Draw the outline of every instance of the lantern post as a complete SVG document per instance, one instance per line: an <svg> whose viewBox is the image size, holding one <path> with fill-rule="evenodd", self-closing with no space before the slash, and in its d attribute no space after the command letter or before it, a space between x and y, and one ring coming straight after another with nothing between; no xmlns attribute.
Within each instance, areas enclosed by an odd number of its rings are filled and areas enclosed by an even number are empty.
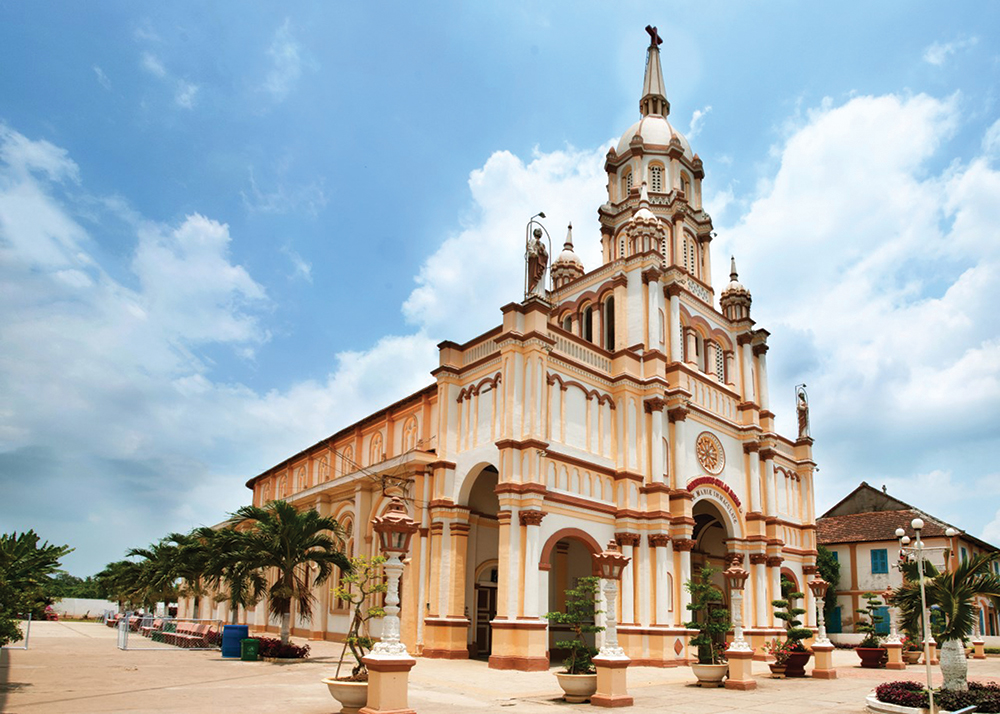
<svg viewBox="0 0 1000 714"><path fill-rule="evenodd" d="M813 678L833 679L838 676L832 662L832 654L834 647L827 635L825 624L825 596L830 584L821 578L816 578L808 583L810 589L816 602L818 631L816 639L812 645L815 661L814 669L812 674Z"/></svg>
<svg viewBox="0 0 1000 714"><path fill-rule="evenodd" d="M620 552L616 543L613 539L602 553L594 555L594 560L603 583L603 589L605 597L605 623L604 642L597 655L592 659L597 671L597 690L591 698L591 704L606 707L618 707L633 705L633 698L628 695L626 672L631 661L619 644L617 637L616 603L619 583L624 567L632 560Z"/></svg>
<svg viewBox="0 0 1000 714"><path fill-rule="evenodd" d="M386 557L384 568L388 580L385 602L382 638L363 660L369 672L368 705L360 710L361 714L381 714L387 712L395 714L415 714L408 706L408 674L417 661L408 654L400 638L399 582L404 569L402 558L408 553L410 540L419 527L407 514L406 506L400 498L394 496L384 516L373 519L373 529L377 535L381 551Z"/></svg>
<svg viewBox="0 0 1000 714"><path fill-rule="evenodd" d="M729 689L748 690L755 689L757 685L752 675L753 650L743 637L743 597L745 585L749 575L748 571L735 563L723 573L730 593L731 611L731 618L733 626L733 640L726 651L726 657L729 663L729 674L724 686Z"/></svg>

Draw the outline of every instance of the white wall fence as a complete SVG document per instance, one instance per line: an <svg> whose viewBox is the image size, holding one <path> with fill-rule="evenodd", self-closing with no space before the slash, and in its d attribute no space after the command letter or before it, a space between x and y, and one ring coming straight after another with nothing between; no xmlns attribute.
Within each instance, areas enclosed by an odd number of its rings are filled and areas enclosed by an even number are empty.
<svg viewBox="0 0 1000 714"><path fill-rule="evenodd" d="M106 610L117 611L118 607L116 603L101 599L89 598L61 598L52 605L53 609L62 617L88 617L92 618L103 615Z"/></svg>

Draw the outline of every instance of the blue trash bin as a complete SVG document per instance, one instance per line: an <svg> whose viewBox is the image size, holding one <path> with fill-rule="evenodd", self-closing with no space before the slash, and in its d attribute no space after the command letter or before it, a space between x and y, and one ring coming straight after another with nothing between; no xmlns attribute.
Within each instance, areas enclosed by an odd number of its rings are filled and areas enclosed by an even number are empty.
<svg viewBox="0 0 1000 714"><path fill-rule="evenodd" d="M249 637L249 629L248 625L224 625L223 630L221 653L222 658L239 658L241 655L241 640Z"/></svg>

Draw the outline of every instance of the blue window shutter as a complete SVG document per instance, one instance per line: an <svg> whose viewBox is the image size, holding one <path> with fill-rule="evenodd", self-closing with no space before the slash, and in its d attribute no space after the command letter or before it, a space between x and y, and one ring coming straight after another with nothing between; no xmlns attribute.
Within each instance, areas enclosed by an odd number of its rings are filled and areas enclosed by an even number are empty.
<svg viewBox="0 0 1000 714"><path fill-rule="evenodd" d="M888 607L884 606L876 609L876 615L882 618L882 620L876 624L876 632L880 634L889 634L890 630L889 611Z"/></svg>
<svg viewBox="0 0 1000 714"><path fill-rule="evenodd" d="M887 549L873 549L871 552L871 572L874 574L888 574L888 568Z"/></svg>
<svg viewBox="0 0 1000 714"><path fill-rule="evenodd" d="M839 553L835 551L831 551L831 554L834 561L839 562Z"/></svg>
<svg viewBox="0 0 1000 714"><path fill-rule="evenodd" d="M842 606L837 606L832 612L828 626L828 632L838 634L842 632Z"/></svg>

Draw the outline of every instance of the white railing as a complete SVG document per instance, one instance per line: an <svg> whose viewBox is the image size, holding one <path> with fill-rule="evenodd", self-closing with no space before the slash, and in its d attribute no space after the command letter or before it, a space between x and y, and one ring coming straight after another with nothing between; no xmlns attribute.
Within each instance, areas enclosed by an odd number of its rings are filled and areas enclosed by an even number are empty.
<svg viewBox="0 0 1000 714"><path fill-rule="evenodd" d="M737 421L737 400L718 388L696 377L687 374L685 387L691 392L693 402L716 414L732 421Z"/></svg>
<svg viewBox="0 0 1000 714"><path fill-rule="evenodd" d="M555 350L578 361L591 366L606 373L611 371L611 360L586 347L559 335L556 335L556 341Z"/></svg>
<svg viewBox="0 0 1000 714"><path fill-rule="evenodd" d="M464 351L463 356L463 365L467 365L485 357L497 350L496 339L489 339L471 348Z"/></svg>

